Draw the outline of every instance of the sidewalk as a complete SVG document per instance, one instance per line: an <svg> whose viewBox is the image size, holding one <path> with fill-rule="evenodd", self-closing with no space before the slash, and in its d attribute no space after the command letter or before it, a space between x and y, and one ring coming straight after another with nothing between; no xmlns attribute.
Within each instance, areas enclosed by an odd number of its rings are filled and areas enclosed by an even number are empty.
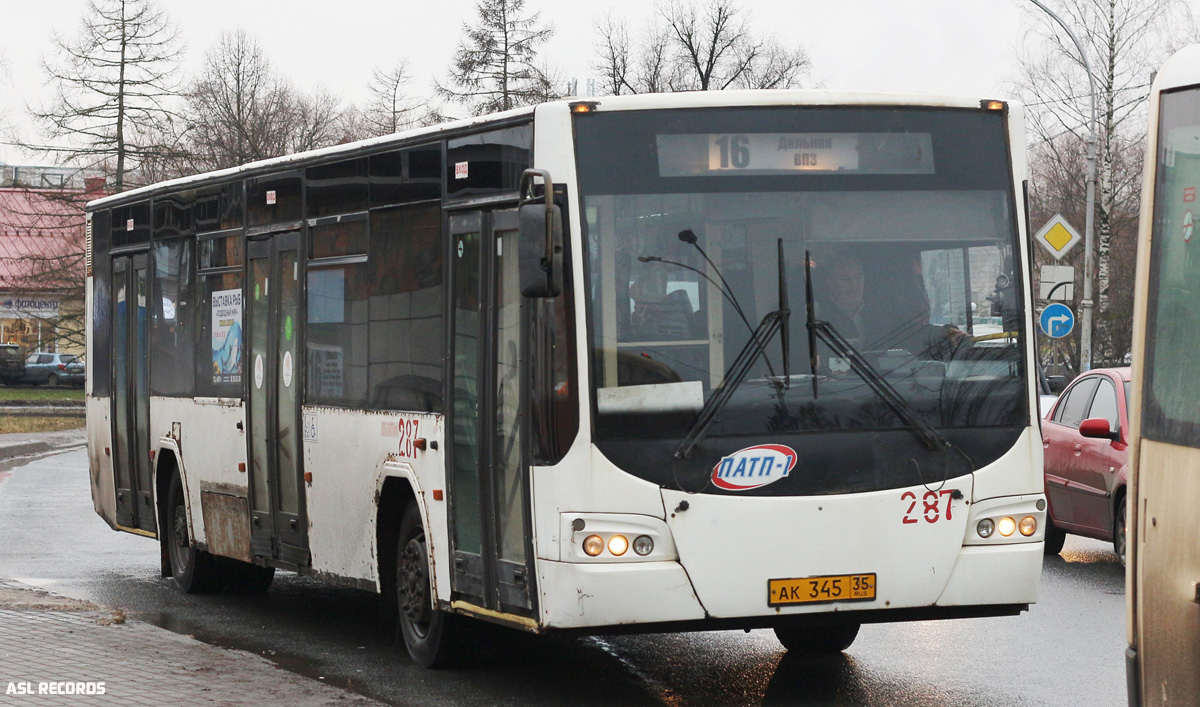
<svg viewBox="0 0 1200 707"><path fill-rule="evenodd" d="M137 621L128 620L120 610L106 610L89 603L50 594L0 578L0 702L4 705L171 705L177 707L204 705L286 704L299 706L378 705L367 698L279 669L266 660L251 653L214 647L184 636Z"/></svg>
<svg viewBox="0 0 1200 707"><path fill-rule="evenodd" d="M282 669L254 653L215 647L186 636L126 617L121 609L108 609L86 602L53 594L0 577L0 705L170 705L176 707L203 705L287 704L302 707L379 705L373 700ZM81 446L86 438L82 429L64 432L0 435L0 461L20 456L37 455Z"/></svg>

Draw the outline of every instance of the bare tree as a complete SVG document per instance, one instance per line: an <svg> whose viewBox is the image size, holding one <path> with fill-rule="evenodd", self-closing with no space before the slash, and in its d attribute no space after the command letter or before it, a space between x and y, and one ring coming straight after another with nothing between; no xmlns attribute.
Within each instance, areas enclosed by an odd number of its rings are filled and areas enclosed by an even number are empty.
<svg viewBox="0 0 1200 707"><path fill-rule="evenodd" d="M1095 254L1097 281L1097 308L1093 340L1096 362L1120 362L1128 349L1132 302L1113 302L1114 295L1128 296L1132 291L1133 268L1112 268L1114 251L1125 257L1135 249L1137 204L1140 198L1140 152L1145 136L1146 96L1153 71L1171 51L1196 34L1196 24L1183 0L1045 0L1068 23L1088 53L1095 80L1098 121L1097 167L1098 195L1095 214ZM1014 84L1028 106L1034 203L1055 201L1038 196L1040 191L1077 196L1077 224L1084 224L1083 160L1091 121L1090 85L1078 50L1053 19L1034 6L1027 7L1032 28L1019 54L1019 74Z"/></svg>
<svg viewBox="0 0 1200 707"><path fill-rule="evenodd" d="M207 54L201 71L188 92L184 111L187 121L180 129L184 134L179 141L193 171L217 169L337 143L343 138L340 99L324 90L310 95L300 93L274 69L258 42L242 30L224 34Z"/></svg>
<svg viewBox="0 0 1200 707"><path fill-rule="evenodd" d="M789 88L797 86L810 67L808 56L801 47L787 48L770 36L756 33L751 26L752 15L733 0L711 0L702 8L682 0L672 0L656 7L657 19L636 43L632 41L626 24L609 16L598 23L597 60L593 67L603 75L603 89L613 94L695 90L754 89Z"/></svg>
<svg viewBox="0 0 1200 707"><path fill-rule="evenodd" d="M671 52L672 42L671 37L658 22L654 21L646 25L639 40L636 44L631 40L626 22L617 19L610 13L598 21L597 30L599 37L596 46L598 56L593 68L602 74L600 91L612 95L667 92L675 90L682 82L683 67L679 62L673 61Z"/></svg>
<svg viewBox="0 0 1200 707"><path fill-rule="evenodd" d="M368 102L362 112L366 125L373 135L386 135L395 133L414 125L421 118L417 103L408 91L412 78L406 61L402 59L387 69L377 68L373 71L371 80L368 86Z"/></svg>
<svg viewBox="0 0 1200 707"><path fill-rule="evenodd" d="M143 161L159 153L162 146L150 138L159 133L158 126L171 114L170 103L179 93L175 77L181 46L176 29L153 0L90 0L78 36L70 39L55 35L53 55L43 59L43 69L55 96L47 105L29 109L32 117L50 144L22 144L27 150L56 156L58 161L86 168L104 167L111 176L110 184L117 192L125 189L130 176Z"/></svg>
<svg viewBox="0 0 1200 707"><path fill-rule="evenodd" d="M463 24L463 38L454 55L448 84L436 84L437 95L446 100L464 105L476 116L554 99L559 95L554 88L558 81L554 71L537 63L537 51L553 34L553 27L540 23L540 13L526 14L524 0L476 0L477 21L475 25Z"/></svg>

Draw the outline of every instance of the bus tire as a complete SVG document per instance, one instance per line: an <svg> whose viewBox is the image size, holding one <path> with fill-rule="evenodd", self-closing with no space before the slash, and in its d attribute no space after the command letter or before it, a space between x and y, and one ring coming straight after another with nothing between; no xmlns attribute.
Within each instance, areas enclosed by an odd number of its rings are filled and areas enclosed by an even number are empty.
<svg viewBox="0 0 1200 707"><path fill-rule="evenodd" d="M805 655L827 655L839 653L850 647L859 633L861 624L851 624L832 626L793 627L776 627L774 631L778 640L789 653Z"/></svg>
<svg viewBox="0 0 1200 707"><path fill-rule="evenodd" d="M166 545L174 582L178 589L186 593L208 593L220 590L223 583L215 558L210 554L192 546L190 536L182 484L178 473L172 475L168 493L164 527L159 540Z"/></svg>
<svg viewBox="0 0 1200 707"><path fill-rule="evenodd" d="M235 560L228 560L223 568L225 577L225 589L237 593L262 593L268 591L275 575L275 568L259 566L254 564Z"/></svg>
<svg viewBox="0 0 1200 707"><path fill-rule="evenodd" d="M409 655L416 664L428 668L448 667L460 662L463 656L464 632L463 619L436 608L436 597L432 597L426 535L419 509L415 503L410 503L405 509L397 542L396 577L397 623Z"/></svg>
<svg viewBox="0 0 1200 707"><path fill-rule="evenodd" d="M1046 521L1046 526L1044 538L1044 556L1057 555L1062 551L1065 541L1066 531L1054 525L1047 512Z"/></svg>

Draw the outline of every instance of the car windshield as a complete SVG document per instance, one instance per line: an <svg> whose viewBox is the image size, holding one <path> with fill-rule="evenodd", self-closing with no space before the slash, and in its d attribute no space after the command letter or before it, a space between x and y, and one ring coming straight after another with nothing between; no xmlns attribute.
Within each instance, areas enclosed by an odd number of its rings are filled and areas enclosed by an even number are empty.
<svg viewBox="0 0 1200 707"><path fill-rule="evenodd" d="M836 330L924 421L937 428L993 428L1027 423L1022 346L1022 305L1014 269L1016 238L1003 120L980 111L805 109L715 109L704 111L595 114L576 119L577 148L587 234L587 264L596 439L678 439L687 433L707 400L723 387L739 354L758 352L746 376L712 424L710 438L912 428L840 353L808 337L805 254L811 259L813 317ZM789 313L778 334L751 346L752 332L772 311Z"/></svg>

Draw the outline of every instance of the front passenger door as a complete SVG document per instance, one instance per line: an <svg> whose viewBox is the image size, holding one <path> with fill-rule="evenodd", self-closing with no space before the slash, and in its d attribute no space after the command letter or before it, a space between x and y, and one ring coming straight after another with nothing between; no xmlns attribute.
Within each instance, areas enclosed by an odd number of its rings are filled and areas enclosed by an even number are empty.
<svg viewBox="0 0 1200 707"><path fill-rule="evenodd" d="M1073 495L1069 487L1076 466L1082 453L1081 437L1078 432L1078 428L1088 411L1099 380L1097 376L1087 376L1074 383L1063 395L1055 409L1053 417L1043 423L1044 461L1045 490L1049 501L1052 520L1058 525L1074 523Z"/></svg>
<svg viewBox="0 0 1200 707"><path fill-rule="evenodd" d="M1074 523L1106 533L1111 533L1113 524L1111 498L1116 473L1125 463L1126 445L1125 440L1086 438L1078 434L1076 442L1082 447L1082 453L1071 473L1072 482L1070 486ZM1117 390L1111 379L1105 376L1100 379L1088 413L1085 419L1100 418L1108 421L1110 430L1119 433L1120 429Z"/></svg>

